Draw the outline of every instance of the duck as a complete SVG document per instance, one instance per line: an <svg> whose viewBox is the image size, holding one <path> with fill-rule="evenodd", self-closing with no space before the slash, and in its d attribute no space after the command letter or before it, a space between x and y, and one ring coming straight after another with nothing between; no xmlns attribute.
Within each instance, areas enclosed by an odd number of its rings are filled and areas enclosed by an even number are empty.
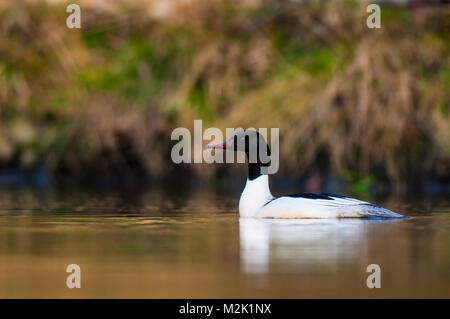
<svg viewBox="0 0 450 319"><path fill-rule="evenodd" d="M390 210L368 202L345 196L329 193L301 193L274 197L270 191L269 182L269 176L267 168L271 161L262 161L260 155L260 148L266 149L266 153L270 158L270 149L263 135L255 130L237 130L232 136L222 143L207 146L204 148L226 150L237 152L245 152L248 164L248 176L239 200L239 218L301 219L318 218L361 218L382 219L387 218L394 219L407 218L406 216L396 213Z"/></svg>

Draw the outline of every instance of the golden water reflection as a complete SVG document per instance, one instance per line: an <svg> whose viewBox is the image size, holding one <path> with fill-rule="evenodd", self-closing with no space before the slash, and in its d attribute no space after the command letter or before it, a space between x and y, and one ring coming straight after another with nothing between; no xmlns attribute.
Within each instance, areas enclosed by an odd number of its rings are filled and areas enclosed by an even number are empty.
<svg viewBox="0 0 450 319"><path fill-rule="evenodd" d="M290 221L238 219L235 196L228 196L229 200L211 192L201 192L187 196L167 195L158 190L135 194L2 190L0 199L0 298L52 298L242 298L388 297L450 297L450 204L445 198L434 198L413 202L396 199L384 203L387 207L414 217L406 220L385 221L349 220L304 220ZM68 289L66 285L66 266L73 263L80 264L82 275L82 289ZM367 276L366 266L373 263L381 265L382 289L368 289L365 284Z"/></svg>

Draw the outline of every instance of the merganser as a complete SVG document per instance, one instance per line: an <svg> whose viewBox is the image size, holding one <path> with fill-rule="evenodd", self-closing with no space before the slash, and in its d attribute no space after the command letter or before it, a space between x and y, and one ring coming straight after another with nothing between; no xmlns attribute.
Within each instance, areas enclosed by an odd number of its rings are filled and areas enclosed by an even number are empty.
<svg viewBox="0 0 450 319"><path fill-rule="evenodd" d="M288 219L311 218L404 218L406 217L371 203L344 196L327 193L314 194L308 193L302 193L283 196L276 198L272 195L269 186L269 176L263 173L261 169L269 167L270 163L264 163L260 160L259 147L267 148L267 153L270 157L270 150L263 136L256 131L250 130L240 130L224 142L216 145L209 145L205 148L230 150L235 151L243 151L247 155L248 163L248 176L245 187L240 197L239 204L239 216L245 218L283 218ZM255 152L257 161L250 161L250 150Z"/></svg>

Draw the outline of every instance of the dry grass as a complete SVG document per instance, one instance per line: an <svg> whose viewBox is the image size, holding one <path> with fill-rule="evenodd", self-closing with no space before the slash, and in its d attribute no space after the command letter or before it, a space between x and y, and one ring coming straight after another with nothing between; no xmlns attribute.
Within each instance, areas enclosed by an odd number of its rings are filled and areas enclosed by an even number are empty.
<svg viewBox="0 0 450 319"><path fill-rule="evenodd" d="M176 1L171 7L160 1L142 2L115 2L113 6L92 6L90 1L82 2L83 24L81 32L65 28L65 7L61 4L9 3L0 8L0 163L4 167L32 167L43 165L55 172L70 174L114 168L118 174L137 171L161 177L171 171L169 136L175 126L191 127L193 119L201 118L209 125L221 127L280 127L283 172L297 172L298 178L316 167L337 174L353 172L362 177L372 175L393 181L433 178L448 179L450 170L449 59L448 6L383 9L382 30L370 30L365 27L366 12L363 6L341 1L306 2L246 1L239 4L222 0L204 1ZM193 167L198 174L204 174L203 168Z"/></svg>

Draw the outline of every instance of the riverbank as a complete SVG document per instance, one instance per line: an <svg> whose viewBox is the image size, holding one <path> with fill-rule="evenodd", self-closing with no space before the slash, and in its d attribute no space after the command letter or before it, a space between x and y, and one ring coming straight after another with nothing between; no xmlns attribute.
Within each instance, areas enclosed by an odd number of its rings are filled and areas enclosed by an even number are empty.
<svg viewBox="0 0 450 319"><path fill-rule="evenodd" d="M375 30L365 27L367 15L364 5L349 1L324 1L282 5L277 2L256 1L232 4L228 1L198 1L174 4L167 13L158 15L152 5L118 3L108 9L82 3L82 26L80 30L68 29L64 23L67 14L62 3L35 3L25 1L23 5L7 4L1 6L0 79L0 171L35 171L42 168L51 179L96 180L96 176L111 176L112 180L138 179L142 176L155 181L179 174L214 183L230 173L221 165L191 165L177 166L170 160L170 134L176 126L192 129L193 119L203 119L205 127L280 127L280 177L299 181L326 173L353 184L369 182L396 185L416 185L432 180L445 185L450 179L450 71L448 6L442 3L409 7L382 7L382 29Z"/></svg>

